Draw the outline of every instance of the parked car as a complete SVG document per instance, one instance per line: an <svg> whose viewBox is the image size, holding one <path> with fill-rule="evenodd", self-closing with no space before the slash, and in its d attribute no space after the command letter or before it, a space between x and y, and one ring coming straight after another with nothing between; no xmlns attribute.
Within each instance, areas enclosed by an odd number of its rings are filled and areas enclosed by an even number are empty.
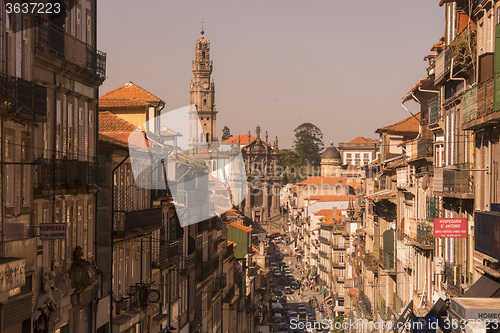
<svg viewBox="0 0 500 333"><path fill-rule="evenodd" d="M291 288L296 290L300 288L297 282L295 281L294 280L291 284Z"/></svg>
<svg viewBox="0 0 500 333"><path fill-rule="evenodd" d="M286 288L285 286L284 292L287 294L293 294L293 290L288 286Z"/></svg>
<svg viewBox="0 0 500 333"><path fill-rule="evenodd" d="M281 277L281 272L280 271L276 269L275 271L274 269L274 276L277 277Z"/></svg>
<svg viewBox="0 0 500 333"><path fill-rule="evenodd" d="M283 305L287 304L287 300L286 296L282 296L281 298L280 296L279 303Z"/></svg>
<svg viewBox="0 0 500 333"><path fill-rule="evenodd" d="M299 317L300 318L304 318L305 320L308 313L306 309L304 308L306 307L299 307L297 313L298 311Z"/></svg>
<svg viewBox="0 0 500 333"><path fill-rule="evenodd" d="M275 292L275 295L277 296L281 296L283 295L283 291L282 293L281 289L277 288ZM285 287L285 292L286 290L286 288L290 288L289 287Z"/></svg>

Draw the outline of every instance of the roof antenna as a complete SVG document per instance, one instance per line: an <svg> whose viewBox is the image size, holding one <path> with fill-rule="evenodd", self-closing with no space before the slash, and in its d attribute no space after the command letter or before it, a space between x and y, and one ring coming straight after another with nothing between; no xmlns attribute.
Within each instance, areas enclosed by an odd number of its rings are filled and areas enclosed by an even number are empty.
<svg viewBox="0 0 500 333"><path fill-rule="evenodd" d="M201 27L201 35L204 35L204 22L202 18L201 23L202 26Z"/></svg>

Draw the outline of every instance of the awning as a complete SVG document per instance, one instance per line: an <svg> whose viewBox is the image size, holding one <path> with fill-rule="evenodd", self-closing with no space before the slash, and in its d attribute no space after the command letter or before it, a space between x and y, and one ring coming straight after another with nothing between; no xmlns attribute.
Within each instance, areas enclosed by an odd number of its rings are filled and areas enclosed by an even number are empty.
<svg viewBox="0 0 500 333"><path fill-rule="evenodd" d="M348 291L349 296L355 296L357 293L355 289L356 288L349 288Z"/></svg>
<svg viewBox="0 0 500 333"><path fill-rule="evenodd" d="M325 292L326 291L328 290L326 288L322 288L319 292L319 294L321 294Z"/></svg>
<svg viewBox="0 0 500 333"><path fill-rule="evenodd" d="M311 277L314 277L317 273L317 271L315 270L311 272L313 273L310 274Z"/></svg>
<svg viewBox="0 0 500 333"><path fill-rule="evenodd" d="M478 297L485 298L500 297L500 283L497 279L491 278L486 275L482 275L463 295L463 297Z"/></svg>
<svg viewBox="0 0 500 333"><path fill-rule="evenodd" d="M445 301L441 298L439 298L429 311L426 316L427 317L431 317L438 318L445 314L448 307L448 306Z"/></svg>

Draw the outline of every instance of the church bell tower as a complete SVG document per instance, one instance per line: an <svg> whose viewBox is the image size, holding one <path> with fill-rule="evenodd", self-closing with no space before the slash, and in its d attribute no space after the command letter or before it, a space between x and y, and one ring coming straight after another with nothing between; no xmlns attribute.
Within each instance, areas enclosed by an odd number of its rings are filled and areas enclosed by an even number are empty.
<svg viewBox="0 0 500 333"><path fill-rule="evenodd" d="M202 28L200 39L196 40L195 53L195 59L192 63L192 69L194 76L190 84L190 105L196 105L201 126L200 138L196 138L202 142L209 143L217 141L216 132L216 115L217 113L215 105L215 86L211 76L213 65L213 61L210 60L210 42L204 38L204 32Z"/></svg>

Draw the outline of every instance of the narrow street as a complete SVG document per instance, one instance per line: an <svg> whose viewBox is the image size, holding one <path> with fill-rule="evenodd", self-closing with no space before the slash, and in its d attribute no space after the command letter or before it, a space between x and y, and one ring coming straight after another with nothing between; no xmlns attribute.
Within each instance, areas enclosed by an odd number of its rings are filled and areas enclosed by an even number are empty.
<svg viewBox="0 0 500 333"><path fill-rule="evenodd" d="M306 280L305 272L303 275L304 267L298 261L296 256L293 252L292 244L282 244L280 240L277 244L271 243L273 254L271 257L271 264L274 263L284 262L290 269L295 281L299 283L300 289L292 289L293 293L287 294L284 292L285 288L291 284L287 278L286 283L282 280L284 273L284 269L280 269L282 276L275 276L273 271L270 275L270 280L271 290L280 290L283 294L283 296L277 296L276 291L272 293L278 300L282 297L286 296L287 303L283 304L283 322L288 325L288 332L308 332L305 330L293 330L290 325L290 321L294 318L288 315L289 310L298 314L299 308L302 304L307 312L307 316L298 318L298 321L303 323L316 321L320 322L324 319L328 319L328 316L323 313L320 313L319 309L322 305L324 298L314 284L313 280ZM310 302L311 299L316 299L319 306L313 309ZM309 281L313 283L312 288L309 285ZM278 332L282 332L282 330L275 330Z"/></svg>

